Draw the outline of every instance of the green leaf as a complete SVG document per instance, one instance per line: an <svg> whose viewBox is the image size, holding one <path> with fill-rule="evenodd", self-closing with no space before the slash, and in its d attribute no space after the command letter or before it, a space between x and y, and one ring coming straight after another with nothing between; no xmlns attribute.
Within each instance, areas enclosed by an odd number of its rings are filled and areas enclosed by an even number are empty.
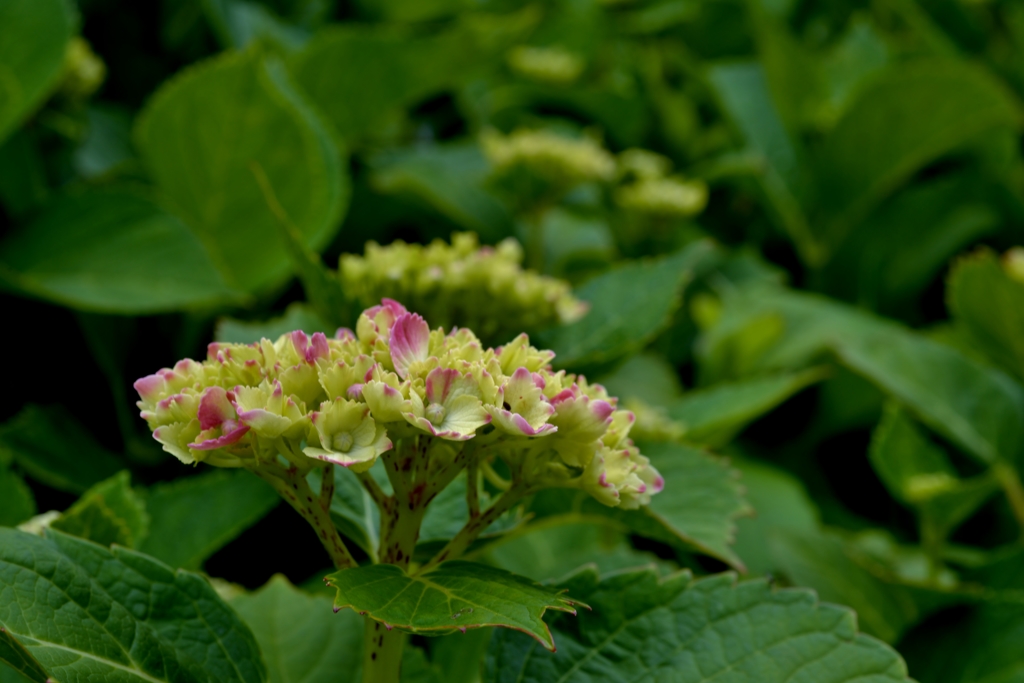
<svg viewBox="0 0 1024 683"><path fill-rule="evenodd" d="M1016 129L1021 121L1021 110L1008 90L988 72L966 61L920 60L889 69L862 90L824 142L819 169L821 200L832 219L820 236L833 248L843 240L852 226L882 198L924 165L994 128L1008 127Z"/></svg>
<svg viewBox="0 0 1024 683"><path fill-rule="evenodd" d="M61 406L42 407L29 404L15 417L0 427L0 451L7 450L21 469L30 477L56 489L73 493L82 493L90 486L110 477L122 469L123 464L116 456L105 449Z"/></svg>
<svg viewBox="0 0 1024 683"><path fill-rule="evenodd" d="M700 241L671 256L650 262L636 261L627 263L589 281L576 292L577 297L590 304L590 310L580 321L537 335L539 344L556 352L556 364L562 367L580 368L610 362L641 349L668 325L681 300L682 288L702 268L718 254L711 242Z"/></svg>
<svg viewBox="0 0 1024 683"><path fill-rule="evenodd" d="M447 541L454 537L469 521L469 512L467 500L467 477L463 473L437 495L428 508L421 526L419 539L417 543L416 556L428 559L441 550ZM520 507L514 507L495 520L478 538L470 547L474 550L515 529L524 521ZM486 490L481 490L480 495L480 509L486 509L492 503L492 498Z"/></svg>
<svg viewBox="0 0 1024 683"><path fill-rule="evenodd" d="M886 583L853 560L843 539L838 536L815 531L803 533L776 529L768 539L769 546L775 569L782 572L793 584L813 588L822 600L844 604L856 610L860 626L867 632L887 642L895 642L904 631L921 616L908 591L903 587Z"/></svg>
<svg viewBox="0 0 1024 683"><path fill-rule="evenodd" d="M302 303L296 302L289 305L282 316L263 321L244 321L231 318L221 318L216 325L214 337L216 341L230 343L248 343L257 342L262 338L276 340L280 335L296 330L301 330L310 335L316 332L322 332L333 335L334 331L308 306Z"/></svg>
<svg viewBox="0 0 1024 683"><path fill-rule="evenodd" d="M1020 598L1024 585L1020 569L1024 554L1019 549L982 570L976 578L994 591L1004 595L1015 593L1016 599L1001 599L985 602L970 610L940 615L908 634L899 645L917 678L923 683L1018 683L1024 670L1024 650L1019 646L1024 640L1024 605Z"/></svg>
<svg viewBox="0 0 1024 683"><path fill-rule="evenodd" d="M869 636L858 633L853 611L819 602L811 591L796 589L773 590L767 581L757 580L736 584L734 575L724 574L693 581L684 572L660 580L653 570L615 574L598 583L596 577L579 576L574 584L589 582L593 588L579 590L593 606L592 612L583 612L569 629L556 622L557 653L542 653L532 641L512 632L496 631L486 660L484 681L488 683L526 683L655 680L689 683L712 681L719 683L876 683L909 681L905 664L894 650Z"/></svg>
<svg viewBox="0 0 1024 683"><path fill-rule="evenodd" d="M0 585L5 586L5 598L0 604L0 623L61 683L105 682L140 683L192 681L215 683L239 682L260 683L266 680L266 673L255 638L246 626L220 598L203 577L169 567L142 554L116 546L110 549L51 530L43 538L11 529L0 529Z"/></svg>
<svg viewBox="0 0 1024 683"><path fill-rule="evenodd" d="M320 31L289 64L294 78L330 123L343 141L355 141L392 123L401 108L456 83L474 66L472 56L476 49L471 36L457 29L427 37L412 37L404 32L343 25Z"/></svg>
<svg viewBox="0 0 1024 683"><path fill-rule="evenodd" d="M232 283L246 290L261 290L281 283L289 271L288 253L281 239L280 226L256 177L262 173L280 208L310 247L321 248L333 234L348 194L347 178L342 172L337 151L319 121L293 89L279 64L263 58L256 50L217 57L180 73L153 96L137 122L136 141L158 186L188 224L200 236L218 264L230 275Z"/></svg>
<svg viewBox="0 0 1024 683"><path fill-rule="evenodd" d="M703 361L710 362L711 374L728 376L737 341L735 335L745 331L753 321L768 315L778 315L783 322L783 334L761 349L755 361L746 362L748 372L798 368L833 350L842 363L903 403L928 426L986 463L1001 458L1012 461L1024 446L1024 388L1009 377L958 352L892 322L818 296L794 292L782 288L755 286L738 290L723 298L724 309L717 325L706 333L699 345Z"/></svg>
<svg viewBox="0 0 1024 683"><path fill-rule="evenodd" d="M247 472L235 470L218 470L155 486L145 493L146 509L150 516L150 532L138 549L176 567L196 569L210 556L268 513L279 501L277 494L266 483Z"/></svg>
<svg viewBox="0 0 1024 683"><path fill-rule="evenodd" d="M16 287L29 294L78 309L123 314L153 313L239 300L240 294L228 286L203 243L177 218L141 192L125 188L66 195L57 200L33 223L0 242L0 268Z"/></svg>
<svg viewBox="0 0 1024 683"><path fill-rule="evenodd" d="M856 227L856 239L845 240L824 272L830 294L882 311L900 310L912 303L945 267L952 256L979 239L996 231L1003 220L992 205L986 186L973 168L951 176L914 184L885 202Z"/></svg>
<svg viewBox="0 0 1024 683"><path fill-rule="evenodd" d="M52 527L70 534L93 541L101 545L117 544L133 548L138 547L149 531L149 518L143 501L130 486L130 473L126 470L93 486L60 517L52 523Z"/></svg>
<svg viewBox="0 0 1024 683"><path fill-rule="evenodd" d="M983 462L990 463L1000 459L1014 461L1024 447L1024 388L1002 373L983 366L953 349L915 334L900 330L889 333L878 331L852 343L839 342L836 353L850 368L863 375L909 407L926 424L938 433L950 439Z"/></svg>
<svg viewBox="0 0 1024 683"><path fill-rule="evenodd" d="M480 683L484 657L494 631L488 627L432 639L431 644L431 658L433 666L440 674L440 681L447 683Z"/></svg>
<svg viewBox="0 0 1024 683"><path fill-rule="evenodd" d="M276 575L258 591L233 598L229 603L254 633L267 666L268 683L335 683L341 676L348 680L359 680L362 664L362 647L364 620L350 610L334 615L330 598L324 595L310 595L294 587L282 575Z"/></svg>
<svg viewBox="0 0 1024 683"><path fill-rule="evenodd" d="M349 607L387 625L418 634L443 634L462 629L496 626L516 629L528 634L549 649L555 648L548 628L541 618L548 609L575 613L572 601L525 578L484 565L452 560L418 575L410 576L394 565L372 565L339 571L327 577L331 586L338 590L334 603L337 608Z"/></svg>
<svg viewBox="0 0 1024 683"><path fill-rule="evenodd" d="M8 468L7 464L2 462L2 455L0 455L0 526L14 526L32 517L37 511L34 497L31 490L20 476Z"/></svg>
<svg viewBox="0 0 1024 683"><path fill-rule="evenodd" d="M20 673L23 678L38 683L52 683L43 667L24 646L3 627L0 627L0 676L3 676L4 662L12 669Z"/></svg>
<svg viewBox="0 0 1024 683"><path fill-rule="evenodd" d="M707 72L707 79L719 104L748 147L758 155L761 165L758 180L775 220L794 243L803 258L812 262L820 258L818 246L809 226L804 207L809 184L801 157L802 153L779 118L761 65L752 62L713 65Z"/></svg>
<svg viewBox="0 0 1024 683"><path fill-rule="evenodd" d="M965 331L970 342L1002 367L1024 381L1024 283L1012 278L1005 272L993 252L983 249L957 262L950 274L947 287L948 305L957 325Z"/></svg>
<svg viewBox="0 0 1024 683"><path fill-rule="evenodd" d="M690 442L704 444L714 447L724 445L749 423L773 409L801 390L825 377L826 372L818 367L806 371L753 378L731 383L723 383L688 393L668 406L668 415L682 423L686 429L685 439Z"/></svg>
<svg viewBox="0 0 1024 683"><path fill-rule="evenodd" d="M75 16L71 4L63 0L6 0L0 7L0 142L4 139L43 102L57 84L64 71L65 50L72 33Z"/></svg>
<svg viewBox="0 0 1024 683"><path fill-rule="evenodd" d="M87 128L84 139L75 151L73 163L76 171L85 178L101 178L134 158L131 142L131 118L129 113L121 108L105 105L91 105L86 111Z"/></svg>
<svg viewBox="0 0 1024 683"><path fill-rule="evenodd" d="M765 541L775 529L803 532L814 532L819 528L820 518L818 510L799 479L782 470L763 462L730 456L730 463L742 473L741 481L747 499L756 514L736 519L736 539L733 549L753 574L767 574L776 569Z"/></svg>
<svg viewBox="0 0 1024 683"><path fill-rule="evenodd" d="M641 448L665 479L665 490L653 497L650 505L637 510L623 510L602 505L586 493L551 489L537 493L529 511L542 518L565 514L606 524L610 520L623 529L686 551L696 551L710 555L741 569L743 565L730 546L735 536L735 518L751 512L742 492L743 488L738 473L724 461L694 447L673 443L645 444Z"/></svg>
<svg viewBox="0 0 1024 683"><path fill-rule="evenodd" d="M630 545L625 529L611 520L588 519L571 513L547 518L521 532L498 541L486 550L487 562L517 574L528 575L535 579L545 581L561 579L584 565L592 564L603 573L647 565L657 561L657 556L634 550Z"/></svg>
<svg viewBox="0 0 1024 683"><path fill-rule="evenodd" d="M379 543L380 513L374 501L360 483L354 473L343 467L336 467L323 471L328 472L333 471L335 482L335 491L332 499L330 512L333 523L345 537L352 540L373 558L377 557ZM382 465L371 468L371 472L387 494L391 495L391 488ZM315 486L313 490L319 490L319 486Z"/></svg>
<svg viewBox="0 0 1024 683"><path fill-rule="evenodd" d="M370 161L372 170L371 185L377 192L407 196L425 204L462 228L478 233L485 242L497 241L512 234L514 230L514 221L508 210L484 185L491 167L475 142L450 145L419 146L409 149L401 149L375 155Z"/></svg>
<svg viewBox="0 0 1024 683"><path fill-rule="evenodd" d="M653 353L641 353L629 358L611 374L602 376L598 381L610 394L621 399L639 399L651 405L660 406L668 406L682 396L683 390L677 371L663 356Z"/></svg>

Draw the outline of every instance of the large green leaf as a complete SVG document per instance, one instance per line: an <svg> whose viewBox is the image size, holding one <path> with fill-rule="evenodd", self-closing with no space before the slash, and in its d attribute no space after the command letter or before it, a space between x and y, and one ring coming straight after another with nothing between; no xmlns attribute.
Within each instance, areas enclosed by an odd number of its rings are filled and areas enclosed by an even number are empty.
<svg viewBox="0 0 1024 683"><path fill-rule="evenodd" d="M0 529L0 585L4 586L0 609L0 622L60 683L138 683L198 681L259 683L266 680L266 673L255 638L246 626L220 598L203 577L169 567L142 554L115 546L112 550L51 530L44 538L11 529Z"/></svg>
<svg viewBox="0 0 1024 683"><path fill-rule="evenodd" d="M649 680L689 683L709 682L724 683L875 683L908 681L906 666L895 651L873 638L858 633L853 611L819 602L811 591L795 589L773 590L767 581L759 580L736 584L734 575L726 574L693 581L683 572L660 580L655 572L648 570L611 575L598 584L596 576L579 575L571 585L593 605L593 611L580 613L578 624L555 624L558 652L542 653L533 641L513 632L496 631L488 653L484 679L489 683L574 683Z"/></svg>
<svg viewBox="0 0 1024 683"><path fill-rule="evenodd" d="M563 367L579 368L610 362L630 353L638 351L668 325L681 299L681 289L698 271L716 257L717 251L710 242L700 241L673 255L650 262L629 262L589 281L576 292L577 297L591 304L589 312L577 322L537 335L539 343L557 352L556 363Z"/></svg>
<svg viewBox="0 0 1024 683"><path fill-rule="evenodd" d="M982 365L951 348L918 335L901 330L889 332L878 331L852 343L838 342L836 350L840 359L852 369L863 375L908 406L929 427L950 439L982 461L991 463L999 459L1014 461L1024 447L1024 388L1002 373Z"/></svg>
<svg viewBox="0 0 1024 683"><path fill-rule="evenodd" d="M114 189L67 195L52 204L35 222L0 243L0 268L15 287L29 294L76 308L101 312L142 314L209 305L239 299L240 293L229 288L202 241L177 218L141 192L130 189Z"/></svg>
<svg viewBox="0 0 1024 683"><path fill-rule="evenodd" d="M63 73L66 48L72 32L75 17L71 4L65 0L5 0L0 6L0 142L49 95Z"/></svg>
<svg viewBox="0 0 1024 683"><path fill-rule="evenodd" d="M328 583L338 591L334 603L337 608L349 607L387 625L414 633L443 634L459 629L499 626L516 629L528 634L549 649L555 648L549 630L541 618L548 609L575 613L573 606L576 602L560 596L559 592L544 588L526 578L484 565L452 560L420 574L410 576L394 565L377 564L339 571L327 577Z"/></svg>
<svg viewBox="0 0 1024 683"><path fill-rule="evenodd" d="M36 511L35 500L31 490L20 476L11 470L3 460L3 454L0 452L0 526L13 526L30 518Z"/></svg>
<svg viewBox="0 0 1024 683"><path fill-rule="evenodd" d="M176 567L196 569L211 555L265 515L279 502L279 498L270 486L246 471L218 470L212 472L158 485L145 492L146 509L150 517L150 532L138 549Z"/></svg>
<svg viewBox="0 0 1024 683"><path fill-rule="evenodd" d="M833 351L844 364L899 400L931 428L987 463L1000 457L1012 461L1024 445L1024 388L1005 374L897 324L821 297L794 292L782 288L753 286L739 290L723 298L724 309L717 325L706 333L700 344L702 358L713 376L729 376L736 356L735 349L750 325L768 316L779 316L783 332L762 348L755 360L744 363L748 372L802 367L822 355Z"/></svg>
<svg viewBox="0 0 1024 683"><path fill-rule="evenodd" d="M330 597L323 595L310 595L294 587L282 575L278 575L255 593L241 595L230 600L231 606L248 625L260 646L268 671L268 683L333 683L341 679L359 681L362 662L363 619L351 611L334 614Z"/></svg>
<svg viewBox="0 0 1024 683"><path fill-rule="evenodd" d="M392 151L376 155L371 161L373 170L371 181L373 188L381 193L404 195L424 203L462 228L476 232L486 242L496 241L511 234L514 228L513 219L506 208L484 185L491 167L476 143L454 145L432 145Z"/></svg>
<svg viewBox="0 0 1024 683"><path fill-rule="evenodd" d="M455 84L475 65L469 56L476 50L470 35L458 30L417 38L404 33L353 25L332 27L319 33L289 64L296 80L333 126L337 134L345 141L356 140L393 122L399 109L441 89Z"/></svg>
<svg viewBox="0 0 1024 683"><path fill-rule="evenodd" d="M52 683L43 667L4 627L0 627L0 681L7 683L6 675L16 675L12 673L9 674L3 670L17 672L23 680L26 679L35 683Z"/></svg>
<svg viewBox="0 0 1024 683"><path fill-rule="evenodd" d="M1003 270L994 254L986 249L957 262L949 277L947 292L949 306L958 326L964 330L972 343L998 364L1024 381L1024 283L1012 278Z"/></svg>
<svg viewBox="0 0 1024 683"><path fill-rule="evenodd" d="M696 551L710 555L741 569L743 565L731 547L736 531L735 518L752 512L745 499L739 473L728 466L727 462L697 448L675 443L642 444L642 452L650 458L665 480L665 490L652 498L651 504L638 510L623 510L602 505L584 491L574 492L552 489L538 493L528 510L550 524L549 518L564 516L573 521L589 520L602 524L612 521L621 529L665 543L685 551Z"/></svg>
<svg viewBox="0 0 1024 683"><path fill-rule="evenodd" d="M804 259L813 261L819 258L818 248L809 226L805 211L809 186L801 151L779 118L761 65L753 62L716 64L707 71L707 79L721 107L748 147L757 155L760 187L778 224L795 244Z"/></svg>
<svg viewBox="0 0 1024 683"><path fill-rule="evenodd" d="M288 253L283 244L279 219L270 208L275 202L311 247L321 248L335 231L348 192L347 177L342 173L337 151L315 114L307 107L289 83L282 67L254 50L214 58L182 73L157 91L137 122L136 140L159 188L204 242L218 264L230 275L232 283L247 290L260 290L280 283L289 271ZM263 180L274 196L267 197L258 179Z"/></svg>
<svg viewBox="0 0 1024 683"><path fill-rule="evenodd" d="M879 200L925 164L994 128L1018 126L1022 120L1019 105L1006 88L989 73L967 62L923 60L909 63L886 71L861 92L825 141L819 173L822 204L832 218L821 237L833 247L845 238L850 228Z"/></svg>
<svg viewBox="0 0 1024 683"><path fill-rule="evenodd" d="M658 560L655 556L632 549L625 529L610 519L604 521L567 515L548 518L527 528L523 533L518 533L497 542L486 551L487 562L517 574L528 575L532 578L544 581L561 579L584 565L593 564L603 573L647 565Z"/></svg>
<svg viewBox="0 0 1024 683"><path fill-rule="evenodd" d="M101 545L119 544L128 547L138 547L149 531L149 517L142 499L130 486L130 475L128 471L123 471L112 477L93 486L50 526L66 533L93 541Z"/></svg>
<svg viewBox="0 0 1024 683"><path fill-rule="evenodd" d="M687 394L668 406L668 415L683 424L687 441L718 447L725 444L749 423L773 409L804 388L824 378L825 374L819 369L812 369L806 371L751 378L736 382L719 384Z"/></svg>
<svg viewBox="0 0 1024 683"><path fill-rule="evenodd" d="M753 574L767 574L777 569L765 541L775 529L803 532L814 532L819 526L821 516L799 479L769 464L751 459L730 456L730 461L742 474L741 482L747 499L755 514L738 518L736 522L737 529L734 550Z"/></svg>
<svg viewBox="0 0 1024 683"><path fill-rule="evenodd" d="M116 456L105 449L61 406L42 407L29 404L15 417L0 427L0 450L7 450L17 465L30 477L55 488L73 493L82 493L90 486L112 476L122 469L123 464Z"/></svg>

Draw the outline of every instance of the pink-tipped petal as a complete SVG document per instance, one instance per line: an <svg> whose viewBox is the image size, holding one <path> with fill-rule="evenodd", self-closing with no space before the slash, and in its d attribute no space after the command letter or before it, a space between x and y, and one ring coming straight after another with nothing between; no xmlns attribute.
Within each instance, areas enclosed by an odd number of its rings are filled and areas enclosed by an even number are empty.
<svg viewBox="0 0 1024 683"><path fill-rule="evenodd" d="M237 415L226 390L218 386L208 387L201 398L198 413L201 429L205 430L215 428L227 421L235 420Z"/></svg>
<svg viewBox="0 0 1024 683"><path fill-rule="evenodd" d="M611 419L611 415L614 411L614 407L606 401L602 400L592 401L590 405L592 412L602 421L607 421Z"/></svg>
<svg viewBox="0 0 1024 683"><path fill-rule="evenodd" d="M447 397L454 381L462 375L457 370L449 368L436 368L428 374L425 383L425 392L429 403L443 403Z"/></svg>
<svg viewBox="0 0 1024 683"><path fill-rule="evenodd" d="M239 425L230 431L217 438L205 440L201 442L189 444L189 448L196 450L213 450L233 444L239 441L250 429L248 425Z"/></svg>
<svg viewBox="0 0 1024 683"><path fill-rule="evenodd" d="M139 379L133 385L142 400L149 400L157 397L166 384L165 378L157 374L153 374Z"/></svg>
<svg viewBox="0 0 1024 683"><path fill-rule="evenodd" d="M426 360L429 348L429 327L423 318L417 314L410 314L406 313L396 319L391 330L390 348L392 361L399 377L404 379L407 375L410 365L417 361Z"/></svg>
<svg viewBox="0 0 1024 683"><path fill-rule="evenodd" d="M353 331L349 328L343 327L339 327L336 331L334 337L338 340L351 340L355 339L355 335Z"/></svg>
<svg viewBox="0 0 1024 683"><path fill-rule="evenodd" d="M317 359L324 358L328 358L330 354L330 349L325 335L321 331L313 334L310 345L305 352L305 358L307 363L314 363Z"/></svg>

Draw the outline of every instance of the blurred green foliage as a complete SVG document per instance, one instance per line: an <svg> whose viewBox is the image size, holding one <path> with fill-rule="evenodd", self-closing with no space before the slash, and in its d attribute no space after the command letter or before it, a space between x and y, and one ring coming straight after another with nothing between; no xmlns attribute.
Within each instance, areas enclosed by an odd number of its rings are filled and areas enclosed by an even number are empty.
<svg viewBox="0 0 1024 683"><path fill-rule="evenodd" d="M849 614L815 604L806 592L771 592L762 579L734 588L724 576L693 581L672 571L684 568L700 577L732 566L784 586L811 587L825 601L853 607L861 631L892 645L921 683L1017 682L1024 671L1024 5L1016 0L0 0L0 300L7 320L6 357L16 367L0 406L0 524L47 534L43 539L3 530L0 577L13 577L16 558L36 557L32 581L46 582L44 564L63 567L60 589L88 586L100 602L80 608L82 630L106 608L181 663L184 678L147 669L149 678L124 678L138 661L61 626L28 636L13 594L0 590L0 681L45 680L38 642L91 652L93 670L62 669L57 680L337 680L338 668L357 671L362 628L352 613L332 617L316 584L330 563L301 521L261 482L225 472L186 471L161 452L134 414L131 381L183 356L203 357L208 340L249 341L289 330L332 331L382 295L420 302L430 323L487 328L484 334L513 336L520 328L557 353L555 365L602 382L636 415L639 446L667 478L650 508L625 513L568 493L536 497L498 522L474 550L474 559L536 579L563 582L595 613L549 618L560 653L536 652L520 633L442 636L406 649L406 679L477 682L505 680L510 670L534 680L616 681L640 670L629 649L644 648L648 671L705 681L721 669L686 657L712 646L682 627L660 633L656 623L704 623L717 608L733 610L717 634L740 636L755 654L751 680L783 680L778 656L759 639L803 626L837 640L834 658L785 680L905 680L894 651L856 632ZM468 230L489 246L519 240L523 267L572 284L573 295L589 305L583 318L519 309L477 283L436 288L424 262L406 282L380 265L394 242L448 241ZM176 640L166 614L143 614L131 585L165 590L167 610L220 615L223 644L204 673ZM372 507L347 472L339 472L331 516L364 558L376 556ZM424 548L451 535L468 512L457 494L431 520ZM338 265L359 263L367 242L379 257L373 278L356 278ZM220 598L191 572L174 575L166 567L205 572L220 589ZM516 287L514 267L491 284ZM602 644L597 634L615 631L624 639Z"/></svg>

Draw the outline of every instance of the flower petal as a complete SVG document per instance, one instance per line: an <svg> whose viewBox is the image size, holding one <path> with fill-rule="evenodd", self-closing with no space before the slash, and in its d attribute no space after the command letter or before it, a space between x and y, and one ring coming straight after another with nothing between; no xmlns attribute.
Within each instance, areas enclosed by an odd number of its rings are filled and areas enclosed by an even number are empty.
<svg viewBox="0 0 1024 683"><path fill-rule="evenodd" d="M398 375L403 379L407 376L409 367L413 362L426 360L429 348L429 327L423 318L417 314L407 314L402 315L396 319L391 329L390 350L392 362Z"/></svg>

